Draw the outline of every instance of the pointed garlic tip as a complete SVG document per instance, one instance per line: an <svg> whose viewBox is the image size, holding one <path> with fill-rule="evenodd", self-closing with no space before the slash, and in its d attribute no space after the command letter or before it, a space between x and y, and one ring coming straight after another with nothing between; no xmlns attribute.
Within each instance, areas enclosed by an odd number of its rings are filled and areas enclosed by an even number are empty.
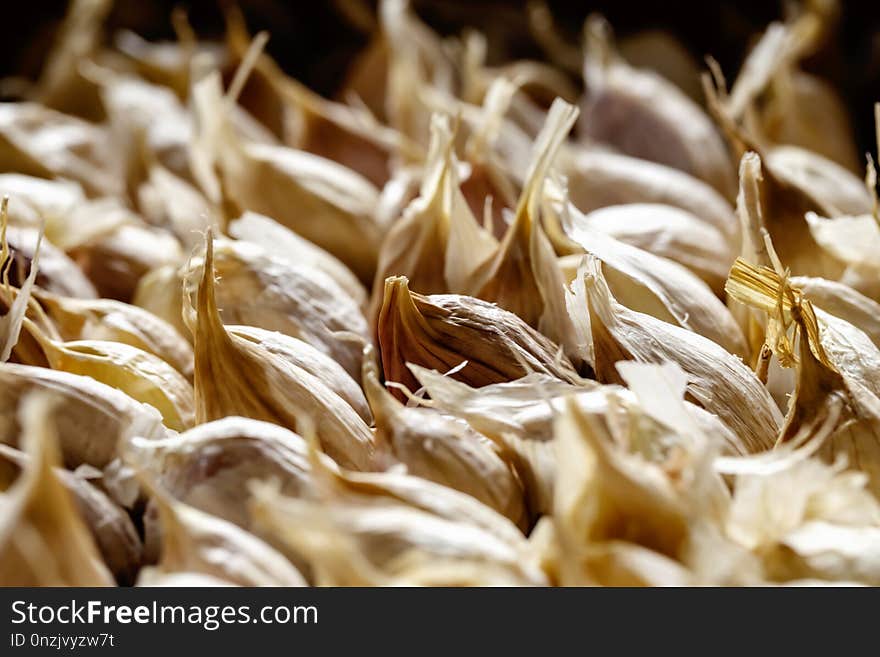
<svg viewBox="0 0 880 657"><path fill-rule="evenodd" d="M741 179L746 175L753 176L755 180L762 181L762 163L760 155L754 151L750 150L743 154L740 164L739 174Z"/></svg>
<svg viewBox="0 0 880 657"><path fill-rule="evenodd" d="M581 260L578 270L578 277L582 279L587 288L596 288L604 283L604 277L601 268L601 262L598 258L591 254L586 254Z"/></svg>
<svg viewBox="0 0 880 657"><path fill-rule="evenodd" d="M214 319L220 323L219 312L217 308L215 289L214 254L213 239L213 230L209 227L206 232L206 242L202 276L198 289L198 313L197 318L200 322L203 318L212 323Z"/></svg>
<svg viewBox="0 0 880 657"><path fill-rule="evenodd" d="M532 160L526 175L526 181L516 211L517 219L524 211L535 215L544 185L544 181L561 147L575 123L579 114L579 109L561 98L556 98L553 102L543 126L534 143L532 150Z"/></svg>
<svg viewBox="0 0 880 657"><path fill-rule="evenodd" d="M738 216L743 237L741 255L759 265L768 266L772 264L772 260L769 255L762 235L765 229L760 190L760 184L763 180L762 161L758 153L748 150L741 159L739 173L739 191L736 203Z"/></svg>
<svg viewBox="0 0 880 657"><path fill-rule="evenodd" d="M380 314L380 322L387 309L395 306L400 307L415 307L409 287L409 279L405 276L392 276L385 279L382 310Z"/></svg>
<svg viewBox="0 0 880 657"><path fill-rule="evenodd" d="M604 66L610 65L614 56L614 38L611 26L605 17L598 13L592 13L586 19L583 26L583 32L584 48L588 56L593 58Z"/></svg>
<svg viewBox="0 0 880 657"><path fill-rule="evenodd" d="M265 31L260 31L253 39L250 45L234 75L233 79L226 93L226 101L229 103L230 107L236 102L253 70L257 65L260 57L269 39L269 33Z"/></svg>

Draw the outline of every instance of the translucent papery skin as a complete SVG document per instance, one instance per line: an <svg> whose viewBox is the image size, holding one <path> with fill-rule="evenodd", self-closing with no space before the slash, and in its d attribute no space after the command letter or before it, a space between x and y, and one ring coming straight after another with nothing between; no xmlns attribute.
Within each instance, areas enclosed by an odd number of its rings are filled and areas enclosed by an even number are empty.
<svg viewBox="0 0 880 657"><path fill-rule="evenodd" d="M541 0L513 7L391 0L334 3L334 11L302 12L274 1L221 9L219 34L200 13L114 6L113 0L72 0L62 22L36 26L40 39L12 57L0 105L0 586L767 586L880 585L880 202L871 126L857 125L871 108L852 105L864 80L836 74L865 41L834 1L793 3L759 32L725 29L723 48L706 50L675 27L642 30L624 15L615 34L601 15L562 26Z"/></svg>

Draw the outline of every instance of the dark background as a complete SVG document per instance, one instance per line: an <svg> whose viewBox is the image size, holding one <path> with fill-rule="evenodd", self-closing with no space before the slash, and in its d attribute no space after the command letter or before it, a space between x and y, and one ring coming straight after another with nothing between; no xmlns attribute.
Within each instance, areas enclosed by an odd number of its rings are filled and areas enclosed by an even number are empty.
<svg viewBox="0 0 880 657"><path fill-rule="evenodd" d="M772 20L783 16L783 2L722 1L710 2L675 0L652 2L627 0L566 2L547 1L559 26L575 43L584 18L593 11L603 12L620 37L648 28L660 28L672 31L699 60L709 53L718 60L729 80L734 76L751 40ZM272 35L267 49L287 71L324 95L333 95L353 55L366 43L366 35L346 21L334 2L263 0L241 0L237 3L243 10L253 33L266 28ZM805 64L807 69L834 82L851 110L860 150L874 150L873 102L880 100L880 2L850 2L842 1L836 36ZM541 57L541 51L529 36L524 2L493 0L469 3L463 0L413 0L418 15L444 35L457 33L468 24L488 34L492 57ZM67 4L59 0L28 0L15 10L5 5L0 31L0 75L35 75ZM188 10L190 20L200 37L218 37L222 32L222 6L231 4L222 0L192 0L186 3L169 0L117 0L109 22L110 28L127 27L149 39L174 38L168 15L177 4Z"/></svg>

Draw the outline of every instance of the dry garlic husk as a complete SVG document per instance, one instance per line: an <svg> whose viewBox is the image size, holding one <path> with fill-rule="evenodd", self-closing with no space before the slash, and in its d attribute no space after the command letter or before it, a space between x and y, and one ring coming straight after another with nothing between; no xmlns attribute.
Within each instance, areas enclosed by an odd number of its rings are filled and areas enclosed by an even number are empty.
<svg viewBox="0 0 880 657"><path fill-rule="evenodd" d="M256 245L247 242L219 239L214 244L214 268L222 283L215 292L224 323L257 327L281 332L309 343L336 360L351 376L360 379L363 343L351 335L369 340L369 331L366 320L357 303L327 274L306 264L293 263L275 256ZM181 282L166 284L156 281L163 289L153 292L153 285L143 285L135 300L167 320L166 312L181 314L177 299ZM182 275L189 286L201 272L203 258L193 258ZM150 294L164 295L164 299L149 299Z"/></svg>
<svg viewBox="0 0 880 657"><path fill-rule="evenodd" d="M30 264L30 270L17 290L10 283L9 271L13 265L14 257L9 248L7 237L8 223L7 198L0 205L0 262L0 271L2 271L2 301L0 305L5 306L6 312L0 319L0 361L5 362L14 356L19 361L25 353L27 357L40 357L37 345L20 340L22 326L25 320L33 289L39 270L39 261L40 249L43 238L42 232L37 233L37 240L33 250L33 258Z"/></svg>
<svg viewBox="0 0 880 657"><path fill-rule="evenodd" d="M572 332L571 322L565 310L564 281L551 244L541 225L541 212L544 183L558 151L577 117L577 109L558 98L552 105L543 128L534 143L531 160L522 192L511 223L493 258L475 275L472 287L474 296L492 302L513 313L564 347L569 357L576 357L577 349L571 341Z"/></svg>
<svg viewBox="0 0 880 657"><path fill-rule="evenodd" d="M374 442L370 429L349 404L318 378L301 367L261 345L226 328L221 321L215 293L213 240L209 233L195 314L187 299L187 320L194 337L196 420L201 423L219 419L229 415L238 415L271 422L294 429L307 419L315 424L315 430L324 450L342 465L359 469L371 469L373 460Z"/></svg>
<svg viewBox="0 0 880 657"><path fill-rule="evenodd" d="M80 299L61 296L38 290L35 296L62 340L68 341L87 340L113 341L126 344L157 356L171 365L188 379L192 379L194 358L191 345L174 327L155 315L139 307L110 299Z"/></svg>
<svg viewBox="0 0 880 657"><path fill-rule="evenodd" d="M153 498L158 508L161 539L158 564L145 570L151 575L158 573L165 574L188 572L204 574L242 586L304 586L306 581L293 564L282 554L252 534L231 523L187 505L171 497L166 492L153 488Z"/></svg>
<svg viewBox="0 0 880 657"><path fill-rule="evenodd" d="M166 230L173 234L184 248L191 250L197 246L204 231L208 228L219 229L221 225L219 214L196 187L157 162L151 161L147 163L146 178L137 189L137 205L145 220L152 225Z"/></svg>
<svg viewBox="0 0 880 657"><path fill-rule="evenodd" d="M527 166L528 159L512 161L501 154L504 142L521 140L523 144L519 148L526 158L531 146L532 139L525 134L521 134L506 117L518 90L517 84L506 78L499 78L493 82L486 92L482 107L475 112L471 121L469 108L462 103L456 116L460 116L471 125L464 147L463 156L469 170L461 183L461 191L474 216L481 217L487 229L491 226L491 233L501 239L508 229L507 211L516 207L519 183L524 179L526 171L519 171L520 167Z"/></svg>
<svg viewBox="0 0 880 657"><path fill-rule="evenodd" d="M736 205L741 237L740 244L740 257L745 261L755 265L768 266L772 264L770 250L769 234L765 226L760 188L763 179L760 158L755 152L747 152L741 158L739 170L739 189ZM769 355L763 344L765 337L765 320L758 312L728 298L727 304L743 331L749 346L750 363L758 371L762 367L769 367L773 363L768 361Z"/></svg>
<svg viewBox="0 0 880 657"><path fill-rule="evenodd" d="M119 390L99 382L90 377L44 368L6 363L0 365L0 405L3 411L3 442L14 443L17 427L14 410L25 395L33 390L51 392L54 398L53 415L60 429L59 440L65 467L72 468L86 464L102 469L119 456L119 448L133 436L140 436L148 440L163 438L169 433L162 423L162 417L156 409L136 401Z"/></svg>
<svg viewBox="0 0 880 657"><path fill-rule="evenodd" d="M567 382L578 383L580 378L560 348L529 326L514 314L484 301L463 295L440 295L424 296L410 291L405 277L390 277L385 283L383 302L378 321L378 337L385 380L402 384L414 391L420 387L406 365L411 363L446 372L467 360L467 364L453 375L457 379L476 387L520 378L531 371L547 374Z"/></svg>
<svg viewBox="0 0 880 657"><path fill-rule="evenodd" d="M721 105L717 90L706 84L710 105L732 143L736 145L741 155L746 156L750 150L758 155L757 164L764 163L763 178L759 169L755 176L763 181L760 187L761 212L765 229L776 246L780 258L798 275L816 276L835 280L839 279L845 268L845 263L822 247L813 236L805 216L811 212L824 216L833 216L839 212L829 199L821 198L815 190L828 190L841 182L828 182L842 172L855 179L853 175L823 159L834 170L828 175L829 168L816 161L817 155L792 147L786 147L788 153L794 153L793 171L785 171L779 166L770 166L767 150L761 149L754 138L734 122ZM820 183L815 180L825 177L825 181ZM843 185L843 189L848 189L850 185Z"/></svg>
<svg viewBox="0 0 880 657"><path fill-rule="evenodd" d="M806 218L812 238L828 253L847 265L851 270L844 273L841 279L863 290L872 297L877 298L877 282L880 277L880 257L877 250L880 246L880 227L875 217L870 214L852 215L839 215L831 217L820 216L812 212L807 212Z"/></svg>
<svg viewBox="0 0 880 657"><path fill-rule="evenodd" d="M182 318L183 298L183 273L180 267L172 265L164 265L150 271L141 278L131 301L132 305L139 307L162 319L177 330L179 334L192 338Z"/></svg>
<svg viewBox="0 0 880 657"><path fill-rule="evenodd" d="M849 409L836 425L837 431L828 441L823 452L827 459L841 452L849 456L853 466L865 471L870 477L869 488L875 492L880 489L880 400L880 351L865 333L848 322L813 307L811 303L803 299L803 294L771 269L754 267L738 259L732 269L727 291L735 299L767 313L772 323L766 341L784 364L797 367L797 383L781 437L790 440L802 426L828 416L835 401L845 400ZM787 335L788 327L794 325L794 337L790 340Z"/></svg>
<svg viewBox="0 0 880 657"><path fill-rule="evenodd" d="M742 158L740 165L740 190L737 200L737 210L742 231L742 239L739 256L746 262L761 266L771 266L777 257L764 222L764 207L761 194L762 171L760 158L755 152L747 152ZM749 343L750 358L747 362L751 365L760 379L766 382L769 391L783 411L789 407L789 399L795 388L796 378L793 370L785 368L778 354L765 343L767 336L767 322L763 313L738 302L728 295L727 302L732 314L736 317Z"/></svg>
<svg viewBox="0 0 880 657"><path fill-rule="evenodd" d="M315 268L330 276L360 307L366 308L368 291L351 270L333 255L270 218L253 212L248 211L229 224L229 234L237 239L259 245L270 255L284 259L295 265L300 265Z"/></svg>
<svg viewBox="0 0 880 657"><path fill-rule="evenodd" d="M458 160L455 155L455 136L447 116L434 114L431 123L431 143L425 167L419 196L408 205L402 216L393 224L382 243L373 290L373 316L377 312L386 278L393 276L407 276L413 287L425 294L464 293L471 288L473 275L496 251L497 243L492 234L479 225L470 210L460 187Z"/></svg>
<svg viewBox="0 0 880 657"><path fill-rule="evenodd" d="M184 259L184 253L180 243L174 236L163 230L145 225L125 224L112 232L74 250L72 254L102 296L127 301L132 299L140 279L149 271L165 264L180 264Z"/></svg>
<svg viewBox="0 0 880 657"><path fill-rule="evenodd" d="M132 584L142 559L142 542L128 514L88 480L76 473L57 467L52 472L67 490L74 502L81 518L86 524L105 563L119 583ZM4 445L0 445L0 489L5 490L32 466L32 459L23 453Z"/></svg>
<svg viewBox="0 0 880 657"><path fill-rule="evenodd" d="M161 413L165 425L173 430L180 431L192 426L195 416L193 388L183 375L167 362L159 357L131 345L110 340L82 340L66 341L51 339L32 321L26 321L25 329L40 345L51 369L89 377L120 390L139 402L151 405Z"/></svg>
<svg viewBox="0 0 880 657"><path fill-rule="evenodd" d="M207 41L197 41L184 16L172 14L175 29L180 40L175 42L169 41L151 42L128 30L119 30L114 36L114 46L127 60L139 76L151 83L172 89L179 98L186 99L189 91L192 59L200 59L213 69L224 69L229 59L226 49L222 43Z"/></svg>
<svg viewBox="0 0 880 657"><path fill-rule="evenodd" d="M482 217L488 228L487 196L492 196L491 209L493 232L500 238L507 232L509 220L505 218L503 210L516 208L518 190L526 180L532 159L533 143L546 123L547 111L535 107L526 125L520 125L516 116L517 100L524 98L520 90L525 81L522 77L515 76L511 78L500 77L492 81L479 105L432 89L425 89L421 92L434 112L457 117L466 129L462 131L463 145L460 151L465 165L462 186L462 190L473 213Z"/></svg>
<svg viewBox="0 0 880 657"><path fill-rule="evenodd" d="M53 412L51 396L40 394L25 396L18 410L19 422L22 428L21 441L30 459L16 483L0 496L0 583L5 586L114 586L115 582L76 507L71 495L54 471L59 462L56 430L50 418Z"/></svg>
<svg viewBox="0 0 880 657"><path fill-rule="evenodd" d="M621 382L614 366L620 360L660 363L667 360L677 363L688 375L688 396L721 419L740 439L747 450L754 452L767 449L775 443L781 420L779 411L766 389L742 361L715 343L699 335L627 308L614 300L597 260L589 257L580 279L584 284L595 356L594 368L600 381Z"/></svg>
<svg viewBox="0 0 880 657"><path fill-rule="evenodd" d="M765 558L767 569L772 577L783 581L802 578L834 582L856 582L871 586L880 585L880 526L849 526L813 521L805 524L786 535Z"/></svg>
<svg viewBox="0 0 880 657"><path fill-rule="evenodd" d="M193 148L195 156L205 162L197 176L210 201L219 201L220 180L225 198L240 207L267 215L336 256L354 271L362 281L371 281L375 268L381 231L375 217L379 196L378 190L367 180L344 166L313 154L285 147L245 140L234 132L227 119L229 99L222 96L219 75L211 74L193 87L193 97L200 130ZM213 163L219 171L219 182L210 167Z"/></svg>
<svg viewBox="0 0 880 657"><path fill-rule="evenodd" d="M69 216L77 207L88 203L85 193L79 184L69 180L53 180L16 173L2 173L0 177L0 195L9 196L8 211L11 225L38 228L43 221L48 228L54 226L63 226ZM50 242L55 237L49 229Z"/></svg>
<svg viewBox="0 0 880 657"><path fill-rule="evenodd" d="M46 178L66 178L78 182L90 196L121 196L124 191L124 180L117 173L108 133L104 128L33 103L4 103L0 108L0 170Z"/></svg>
<svg viewBox="0 0 880 657"><path fill-rule="evenodd" d="M819 278L803 277L791 277L792 286L802 291L805 297L818 308L853 325L865 333L876 346L880 347L880 304L842 283Z"/></svg>
<svg viewBox="0 0 880 657"><path fill-rule="evenodd" d="M304 370L318 379L332 391L349 404L356 413L368 424L372 422L372 414L361 386L344 370L340 364L313 346L301 340L278 332L247 326L226 325L227 331L232 335L248 340L262 348L267 352L284 360Z"/></svg>
<svg viewBox="0 0 880 657"><path fill-rule="evenodd" d="M98 55L103 36L103 25L114 4L109 0L75 0L69 3L66 16L60 26L54 43L47 55L40 77L30 95L37 101L48 107L93 120L102 120L103 113L96 90L83 75L80 68L85 62Z"/></svg>
<svg viewBox="0 0 880 657"><path fill-rule="evenodd" d="M240 96L240 103L281 138L286 145L330 159L357 172L379 187L388 180L390 159L401 156L411 159L419 156L420 149L394 130L380 123L366 110L325 99L297 81L285 75L277 63L265 54L261 54L254 66L254 70ZM240 12L231 10L227 15L227 44L233 58L239 62L245 60L251 40Z"/></svg>
<svg viewBox="0 0 880 657"><path fill-rule="evenodd" d="M799 69L797 63L820 43L822 26L811 13L805 13L787 24L772 22L748 55L732 88L728 105L735 116L746 115L763 138L772 143L795 145L823 156L853 171L859 169L859 159L849 118L840 98L831 85L818 78Z"/></svg>
<svg viewBox="0 0 880 657"><path fill-rule="evenodd" d="M603 151L597 148L569 148L562 151L558 163L559 170L567 177L569 197L576 208L585 213L605 207L632 203L661 204L680 208L696 216L719 231L728 240L735 243L739 229L730 203L712 187L703 181L675 168L617 153Z"/></svg>
<svg viewBox="0 0 880 657"><path fill-rule="evenodd" d="M48 239L44 238L41 243L39 257L40 261L36 284L40 288L56 294L87 299L97 298L98 294L94 286L70 257L51 243ZM30 272L31 262L35 255L35 246L37 242L38 231L34 229L9 227L6 232L6 237L12 256L12 261L8 271L10 283L17 286L23 283Z"/></svg>
<svg viewBox="0 0 880 657"><path fill-rule="evenodd" d="M572 220L574 231L583 226L609 235L620 241L673 261L687 268L718 293L722 292L729 268L735 258L732 246L718 230L702 221L698 216L675 207L657 204L622 204L596 210L584 215L578 215Z"/></svg>
<svg viewBox="0 0 880 657"><path fill-rule="evenodd" d="M379 14L384 63L384 69L376 79L350 80L348 86L363 98L382 92L378 107L371 106L372 111L398 131L418 143L426 143L429 132L430 110L426 107L423 89L434 89L444 94L454 96L458 83L454 66L439 36L416 16L411 9L409 0L382 0L379 6ZM374 86L365 94L358 93L363 83ZM355 75L363 79L364 75L355 71Z"/></svg>
<svg viewBox="0 0 880 657"><path fill-rule="evenodd" d="M735 196L735 174L724 143L711 121L701 108L671 83L652 72L632 68L618 56L609 40L609 29L602 19L590 18L587 24L587 41L583 71L586 93L581 104L582 112L581 124L584 136L609 145L626 154L667 165L684 171L708 183L728 200Z"/></svg>
<svg viewBox="0 0 880 657"><path fill-rule="evenodd" d="M552 442L554 420L563 411L568 400L573 401L581 412L592 416L614 428L624 441L645 443L643 436L636 440L630 437L643 435L649 423L642 418L648 406L627 389L615 385L597 386L591 390L570 386L539 375L531 375L517 381L474 389L436 373L413 366L413 371L431 397L431 405L464 419L471 425L505 446L505 456L512 464L523 483L531 511L547 513L551 511L557 468L556 449ZM683 402L689 428L712 438L725 453L740 454L747 451L738 437L715 416L695 405ZM652 435L660 442L669 430L652 426ZM675 425L664 415L658 420L666 426Z"/></svg>
<svg viewBox="0 0 880 657"><path fill-rule="evenodd" d="M451 415L463 418L479 432L496 440L500 440L507 434L515 434L525 439L536 441L552 441L552 422L555 404L566 396L573 395L584 400L586 405L604 412L607 408L605 388L587 380L580 385L574 385L546 374L533 373L511 381L487 385L476 388L437 371L410 363L409 368L430 399L431 406Z"/></svg>
<svg viewBox="0 0 880 657"><path fill-rule="evenodd" d="M581 585L595 583L598 578L590 554L590 548L611 541L626 541L673 558L682 553L688 537L688 507L662 469L656 465L622 451L599 422L579 410L573 402L569 402L556 422L555 431L558 454L558 468L552 519L556 537L560 583L566 585Z"/></svg>
<svg viewBox="0 0 880 657"><path fill-rule="evenodd" d="M776 458L759 469L748 466L736 477L732 501L724 529L730 537L759 556L768 579L782 582L806 578L813 578L834 581L860 581L872 584L877 582L875 534L880 523L880 508L876 498L866 488L866 474L845 469L845 459L839 458L829 465L808 456L822 444L820 436L798 450L775 454Z"/></svg>
<svg viewBox="0 0 880 657"><path fill-rule="evenodd" d="M583 556L584 569L592 585L611 587L684 587L696 585L697 579L694 574L679 562L655 551L624 541L608 541L587 548Z"/></svg>
<svg viewBox="0 0 880 657"><path fill-rule="evenodd" d="M782 183L802 190L820 204L835 214L861 214L870 213L872 206L872 198L862 179L847 169L817 154L802 148L787 145L768 148L764 155L766 165Z"/></svg>
<svg viewBox="0 0 880 657"><path fill-rule="evenodd" d="M601 260L606 280L615 298L630 309L690 330L715 342L731 353L745 356L748 351L742 332L728 310L707 285L683 266L639 248L625 243L592 228L581 220L582 215L568 203L561 207L561 223L566 232L565 240ZM582 348L589 349L589 320L585 315L583 306L572 306L576 301L567 293L567 304L578 329L578 342L583 344ZM579 295L580 284L576 279L573 288L575 297Z"/></svg>
<svg viewBox="0 0 880 657"><path fill-rule="evenodd" d="M514 381L475 388L431 370L411 365L411 369L431 400L431 405L451 415L462 417L478 431L498 441L513 434L527 441L550 441L553 437L553 420L562 411L567 400L571 398L582 412L598 416L619 415L615 420L622 428L628 421L624 416L627 409L640 409L640 402L631 391L618 385L574 386L544 375L532 374ZM745 451L736 435L714 415L689 402L684 402L688 415L703 434L713 436L717 443L730 453L741 453Z"/></svg>
<svg viewBox="0 0 880 657"><path fill-rule="evenodd" d="M361 584L365 582L400 574L401 565L416 557L491 564L504 569L521 582L544 583L545 579L538 569L526 559L525 541L508 542L474 525L443 518L416 508L375 496L358 496L352 499L318 501L285 497L270 485L252 486L254 518L263 531L274 534L307 562L318 584Z"/></svg>
<svg viewBox="0 0 880 657"><path fill-rule="evenodd" d="M380 383L375 368L365 367L364 385L375 418L377 441L390 452L389 458L403 464L409 474L441 484L468 494L505 516L524 530L529 524L522 486L514 471L505 459L502 448L472 428L464 420L429 409L407 407L395 399Z"/></svg>
<svg viewBox="0 0 880 657"><path fill-rule="evenodd" d="M185 107L170 88L149 83L140 78L92 66L88 72L101 86L101 98L107 114L114 141L123 152L129 190L135 189L148 173L151 163L159 166L188 182L194 182L189 166L188 148L193 132L192 121Z"/></svg>

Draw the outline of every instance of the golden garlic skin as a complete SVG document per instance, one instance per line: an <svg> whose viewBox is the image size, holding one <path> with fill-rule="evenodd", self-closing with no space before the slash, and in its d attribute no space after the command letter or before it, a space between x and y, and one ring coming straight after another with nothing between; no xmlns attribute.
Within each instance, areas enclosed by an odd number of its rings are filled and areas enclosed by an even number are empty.
<svg viewBox="0 0 880 657"><path fill-rule="evenodd" d="M6 586L114 586L115 581L103 560L97 546L84 521L77 511L72 495L59 478L54 469L60 461L55 427L51 424L52 396L39 391L24 398L18 409L22 432L21 441L29 458L22 474L3 495L0 510L0 580Z"/></svg>
<svg viewBox="0 0 880 657"><path fill-rule="evenodd" d="M430 409L408 408L393 398L391 394L382 388L375 371L366 371L365 376L365 387L376 418L377 442L389 452L388 458L404 465L408 473L469 494L508 518L524 530L529 524L523 490L513 467L505 460L502 447L476 431L462 420Z"/></svg>
<svg viewBox="0 0 880 657"><path fill-rule="evenodd" d="M195 410L197 423L204 423L231 415L238 415L271 422L293 429L306 426L313 427L326 452L342 465L362 470L372 469L375 448L373 436L365 422L348 403L313 374L290 360L247 338L237 335L221 322L215 291L213 240L209 233L201 279L199 283L196 308L188 307L187 314L194 340L195 360Z"/></svg>
<svg viewBox="0 0 880 657"><path fill-rule="evenodd" d="M73 0L37 70L4 81L0 125L0 586L815 586L880 584L880 209L873 149L857 142L853 118L865 115L848 75L831 79L859 39L841 41L839 8L832 2L795 3L758 35L745 34L698 62L670 31L622 29L618 44L602 16L588 16L580 39L555 27L551 9L538 2L493 23L463 7L447 15L405 0L338 4L341 34L364 37L325 49L323 62L274 60L290 46L282 6L272 32L251 35L240 10L224 10L226 32L214 41L179 8L170 15L175 39L153 43L126 28L132 17L108 0ZM322 91L289 76L333 72ZM530 35L545 58L516 60ZM137 25L158 29L147 11Z"/></svg>
<svg viewBox="0 0 880 657"><path fill-rule="evenodd" d="M572 365L558 347L513 314L481 300L461 295L440 295L424 296L410 291L406 278L394 277L386 280L382 308L379 317L378 332L383 371L386 380L404 384L414 392L419 386L405 365L409 362L446 372L466 361L464 368L455 374L455 378L474 386L512 380L526 374L529 368L575 383L579 378Z"/></svg>
<svg viewBox="0 0 880 657"><path fill-rule="evenodd" d="M63 464L70 469L85 464L102 469L120 457L125 443L134 436L150 439L165 438L169 432L162 422L162 415L154 408L141 404L122 392L90 377L44 368L6 363L0 366L0 406L4 423L3 441L15 445L19 444L12 429L20 426L14 411L24 396L33 391L52 393L56 398L52 415L63 429L58 436Z"/></svg>
<svg viewBox="0 0 880 657"><path fill-rule="evenodd" d="M70 494L80 516L85 523L109 570L120 584L131 584L141 566L143 548L141 539L128 514L90 481L74 472L56 466L54 473ZM6 490L30 467L31 459L22 452L0 444L0 489Z"/></svg>
<svg viewBox="0 0 880 657"><path fill-rule="evenodd" d="M281 260L254 244L223 239L217 241L214 258L216 272L222 282L216 289L217 304L222 310L223 324L250 326L283 333L307 342L335 360L353 377L360 377L363 346L369 335L366 319L357 303L327 274L315 268ZM181 274L182 280L194 287L205 261L194 258ZM169 284L171 295L180 289L179 280ZM169 299L164 302L173 308L175 302Z"/></svg>

